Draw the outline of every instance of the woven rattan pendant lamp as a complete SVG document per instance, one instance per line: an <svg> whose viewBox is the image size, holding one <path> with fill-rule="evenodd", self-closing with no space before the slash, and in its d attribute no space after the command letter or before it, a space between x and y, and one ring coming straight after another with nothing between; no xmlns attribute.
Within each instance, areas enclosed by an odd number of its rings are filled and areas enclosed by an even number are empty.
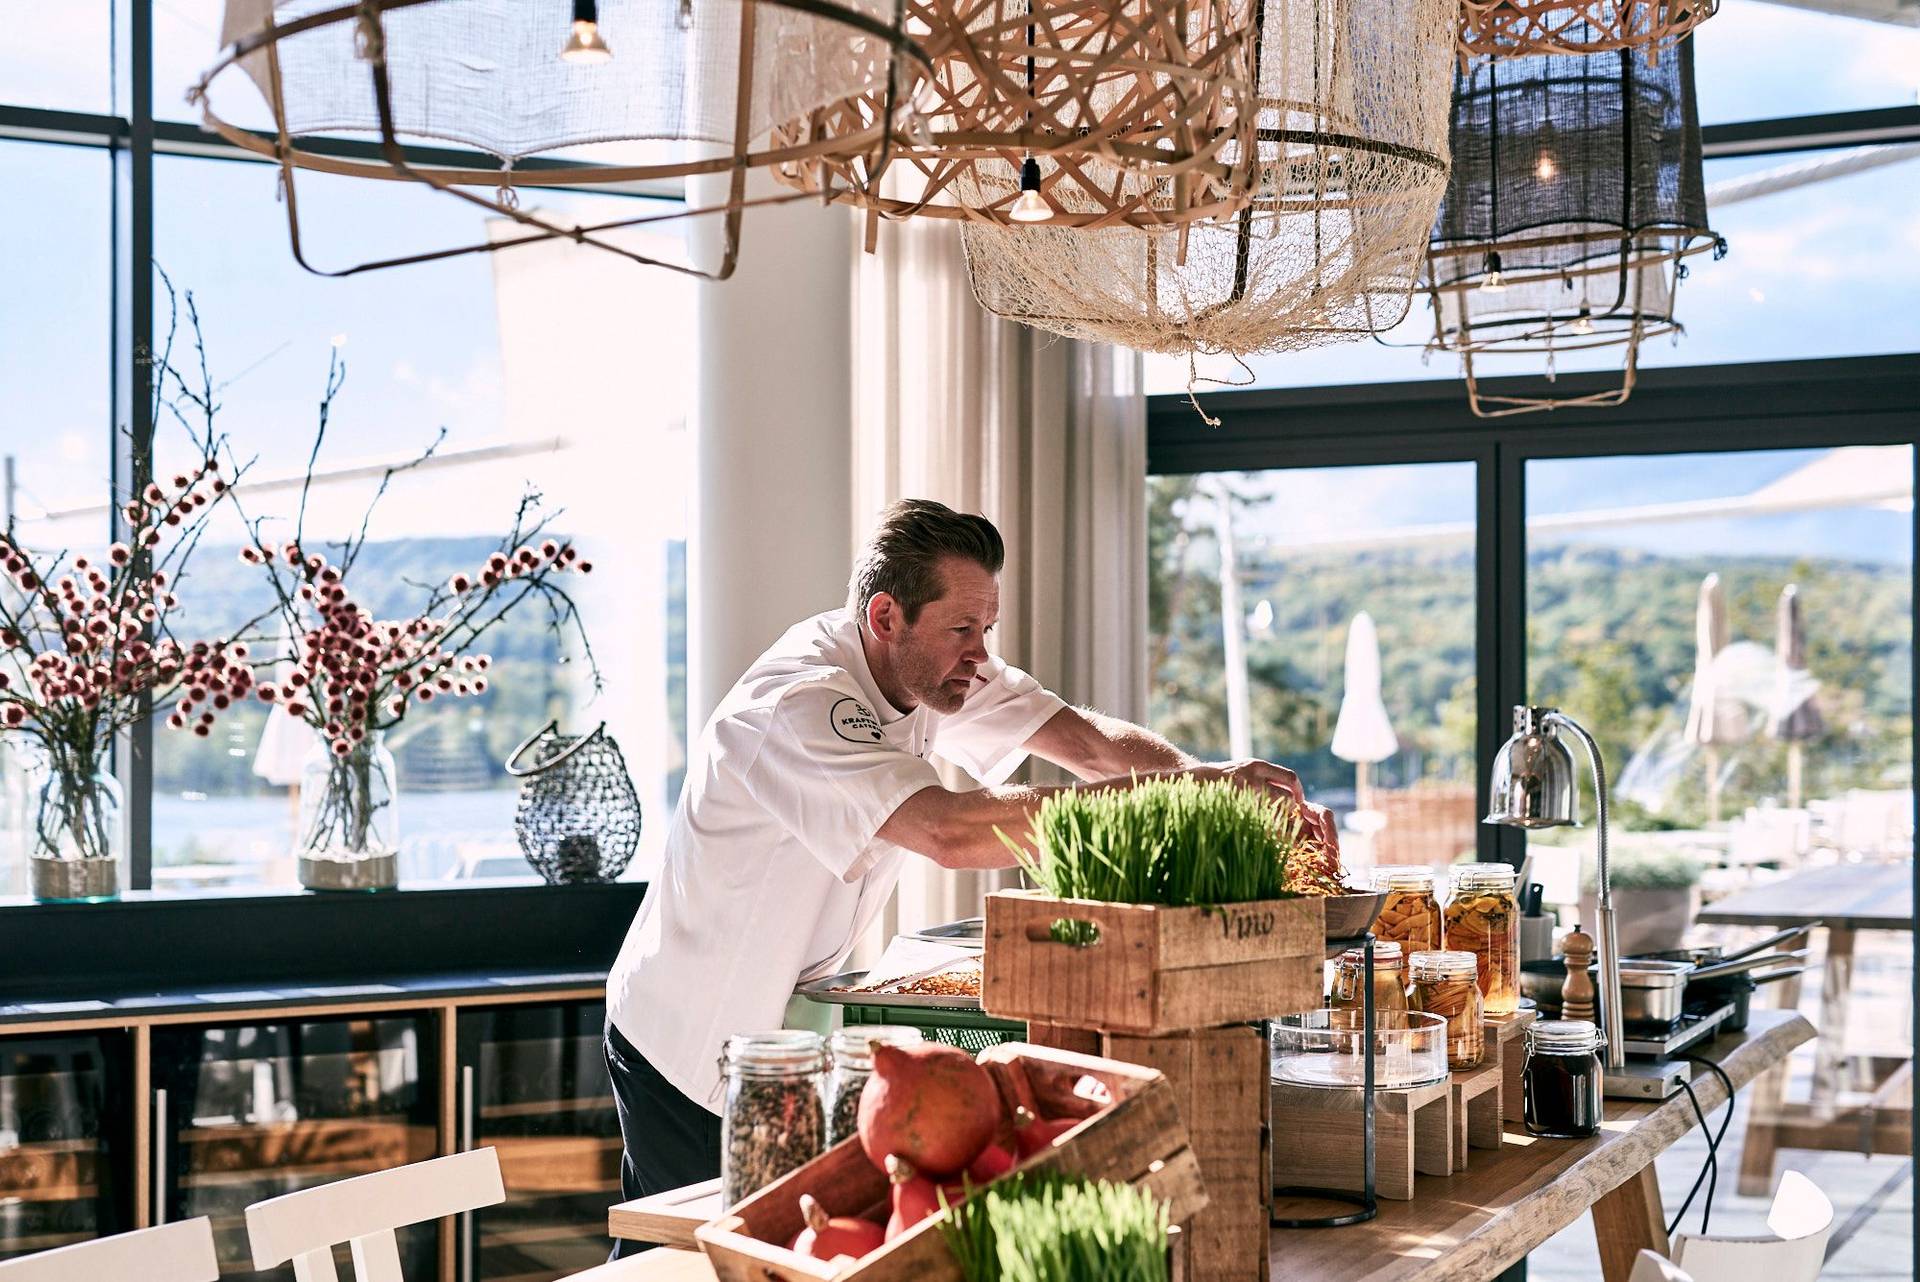
<svg viewBox="0 0 1920 1282"><path fill-rule="evenodd" d="M1654 65L1631 50L1585 56L1543 55L1519 59L1476 59L1456 72L1453 105L1453 171L1429 247L1426 280L1436 328L1429 349L1461 353L1472 409L1483 417L1567 406L1619 404L1631 394L1641 342L1680 330L1673 304L1686 257L1726 246L1707 226L1690 41ZM1620 385L1578 396L1482 394L1474 357L1497 353L1537 355L1550 378L1560 354L1601 347L1624 349Z"/></svg>
<svg viewBox="0 0 1920 1282"><path fill-rule="evenodd" d="M566 237L634 260L719 279L730 275L737 255L740 210L768 198L746 196L747 170L814 154L779 144L772 131L850 93L871 92L884 112L909 95L927 67L924 53L903 34L899 0L297 0L227 0L221 57L190 93L209 127L233 143L279 162L294 257L309 270L329 277ZM324 269L313 265L303 239L295 179L297 170L418 183L520 224L525 234ZM519 207L518 188L586 188L719 173L732 175L727 200L714 207L583 225ZM712 271L649 258L618 242L617 229L700 212L725 217L722 263ZM253 81L271 109L275 132L264 138L227 122L213 110L211 86L237 67ZM503 168L435 168L409 160L405 147L451 145L499 156ZM835 144L882 166L888 132L877 128ZM313 142L317 136L373 136L377 158L354 157Z"/></svg>
<svg viewBox="0 0 1920 1282"><path fill-rule="evenodd" d="M1045 226L1012 228L969 222L962 231L975 296L991 311L1053 332L1164 353L1245 354L1298 349L1390 328L1405 316L1448 169L1447 93L1454 54L1454 0L1263 0L1259 28L1259 111L1253 147L1258 164L1253 198L1237 212L1178 227L1076 229Z"/></svg>
<svg viewBox="0 0 1920 1282"><path fill-rule="evenodd" d="M1509 58L1545 53L1586 54L1630 49L1643 51L1650 62L1657 62L1664 51L1717 11L1717 0L1462 0L1459 19L1459 45L1463 57L1482 56Z"/></svg>
<svg viewBox="0 0 1920 1282"><path fill-rule="evenodd" d="M878 87L843 99L784 131L792 146L826 148L819 160L782 163L775 176L796 189L826 193L883 217L936 216L1003 225L1042 221L1058 227L1160 226L1232 211L1247 202L1256 175L1248 162L1259 0L907 0L906 30L928 53L933 69L903 114L891 109ZM874 166L845 141L868 136L890 118L896 122L884 165Z"/></svg>

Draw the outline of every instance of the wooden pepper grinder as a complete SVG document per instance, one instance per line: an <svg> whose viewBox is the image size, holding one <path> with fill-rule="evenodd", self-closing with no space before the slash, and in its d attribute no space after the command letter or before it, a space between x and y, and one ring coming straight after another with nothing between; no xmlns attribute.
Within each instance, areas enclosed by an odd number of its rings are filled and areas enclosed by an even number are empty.
<svg viewBox="0 0 1920 1282"><path fill-rule="evenodd" d="M1596 988L1590 972L1595 946L1595 940L1577 926L1566 938L1563 945L1566 965L1566 975L1562 989L1562 1015L1563 1019L1596 1022Z"/></svg>

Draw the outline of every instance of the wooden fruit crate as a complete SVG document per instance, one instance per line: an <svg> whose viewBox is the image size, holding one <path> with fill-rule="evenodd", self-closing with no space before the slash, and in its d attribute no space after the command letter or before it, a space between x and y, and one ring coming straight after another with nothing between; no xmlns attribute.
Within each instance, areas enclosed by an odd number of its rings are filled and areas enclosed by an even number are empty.
<svg viewBox="0 0 1920 1282"><path fill-rule="evenodd" d="M1084 1115L1085 1121L1057 1138L1050 1148L1023 1161L1018 1169L1048 1169L1140 1185L1168 1203L1171 1222L1181 1226L1207 1204L1207 1194L1169 1083L1161 1073L1134 1065L1021 1043L1009 1043L984 1051L980 1057L1007 1101L1037 1101L1044 1117ZM867 1282L962 1282L936 1217L930 1218L858 1261L822 1262L785 1249L803 1225L797 1199L811 1193L831 1214L885 1217L889 1186L853 1138L843 1142L694 1231L721 1282L832 1282L857 1278Z"/></svg>
<svg viewBox="0 0 1920 1282"><path fill-rule="evenodd" d="M1000 891L987 896L982 991L982 1007L995 1016L1147 1036L1253 1021L1322 1005L1325 903L1309 897L1210 907L1179 908L1058 899L1036 891ZM1086 944L1060 942L1051 930L1058 921L1086 923L1094 939Z"/></svg>

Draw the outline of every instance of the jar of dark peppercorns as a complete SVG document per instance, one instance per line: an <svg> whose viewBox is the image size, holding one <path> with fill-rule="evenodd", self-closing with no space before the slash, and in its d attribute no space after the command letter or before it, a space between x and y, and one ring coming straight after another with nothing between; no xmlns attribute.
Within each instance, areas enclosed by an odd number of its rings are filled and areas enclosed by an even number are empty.
<svg viewBox="0 0 1920 1282"><path fill-rule="evenodd" d="M919 1028L897 1025L853 1025L841 1028L832 1035L829 1044L832 1060L829 1099L827 1146L831 1147L856 1134L860 1096L872 1071L872 1049L875 1044L911 1045L923 1042L923 1033Z"/></svg>
<svg viewBox="0 0 1920 1282"><path fill-rule="evenodd" d="M727 1090L722 1119L722 1208L728 1208L822 1153L826 1146L826 1077L828 1057L824 1039L817 1033L793 1030L735 1035L727 1040L720 1063Z"/></svg>

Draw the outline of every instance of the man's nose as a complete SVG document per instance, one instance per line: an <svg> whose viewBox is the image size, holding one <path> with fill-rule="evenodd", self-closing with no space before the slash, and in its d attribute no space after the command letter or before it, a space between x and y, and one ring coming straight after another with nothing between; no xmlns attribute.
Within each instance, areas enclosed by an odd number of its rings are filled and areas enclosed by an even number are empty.
<svg viewBox="0 0 1920 1282"><path fill-rule="evenodd" d="M990 656L983 640L975 643L963 652L963 659L977 666L984 664Z"/></svg>

